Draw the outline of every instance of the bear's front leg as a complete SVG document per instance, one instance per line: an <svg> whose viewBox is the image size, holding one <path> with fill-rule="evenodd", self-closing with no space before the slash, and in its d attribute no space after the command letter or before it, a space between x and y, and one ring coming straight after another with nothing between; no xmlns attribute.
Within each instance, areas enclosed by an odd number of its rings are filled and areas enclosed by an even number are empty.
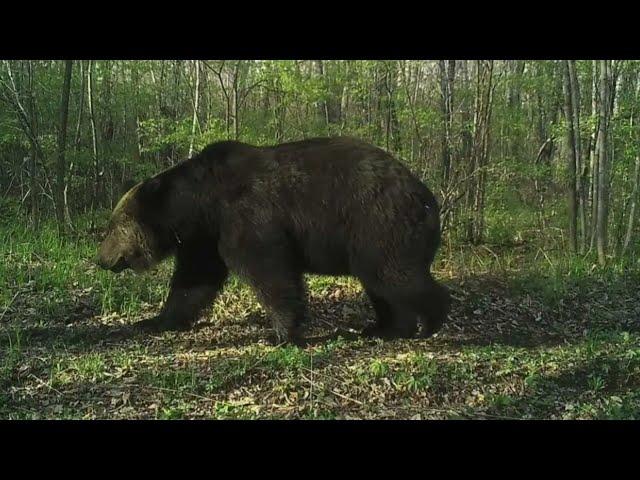
<svg viewBox="0 0 640 480"><path fill-rule="evenodd" d="M252 282L260 301L270 313L275 336L274 343L289 343L293 345L304 346L305 342L302 336L301 328L305 317L306 307L304 300L304 291L302 278L297 279L271 278L271 279L259 282Z"/></svg>
<svg viewBox="0 0 640 480"><path fill-rule="evenodd" d="M136 326L146 331L160 332L165 331L177 331L190 329L204 309L212 303L226 280L228 273L227 267L216 253L194 250L187 252L181 252L177 255L175 269L171 281L170 291L167 299L160 314L154 317L138 322Z"/></svg>
<svg viewBox="0 0 640 480"><path fill-rule="evenodd" d="M136 326L141 329L152 332L175 331L185 331L191 329L192 325L196 322L200 313L208 306L212 303L219 289L211 285L203 285L190 287L172 286L170 292L163 308L159 315L138 322Z"/></svg>
<svg viewBox="0 0 640 480"><path fill-rule="evenodd" d="M302 272L297 266L296 259L293 253L295 249L286 234L274 223L264 222L262 218L245 220L230 226L220 242L220 251L226 264L245 279L253 288L260 303L269 311L277 343L289 343L302 346L304 342L300 331L306 314L305 290Z"/></svg>

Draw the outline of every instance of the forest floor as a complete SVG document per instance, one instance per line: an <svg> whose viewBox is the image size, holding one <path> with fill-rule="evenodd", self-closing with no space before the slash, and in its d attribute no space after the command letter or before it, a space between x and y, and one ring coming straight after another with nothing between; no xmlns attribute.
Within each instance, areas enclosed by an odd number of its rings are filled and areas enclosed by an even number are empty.
<svg viewBox="0 0 640 480"><path fill-rule="evenodd" d="M98 272L92 264L93 242L63 248L48 237L35 246L15 232L2 237L0 267L0 419L164 419L219 418L230 419L549 419L640 418L640 296L637 273L571 276L542 274L525 268L527 255L510 252L508 258L492 250L477 264L440 262L435 275L451 288L455 303L448 322L435 338L386 341L364 338L356 333L375 317L358 281L349 278L309 277L309 347L270 346L269 320L249 289L233 279L205 318L190 332L155 335L140 333L130 325L158 310L168 282L170 265L144 276ZM480 248L472 254L481 258Z"/></svg>

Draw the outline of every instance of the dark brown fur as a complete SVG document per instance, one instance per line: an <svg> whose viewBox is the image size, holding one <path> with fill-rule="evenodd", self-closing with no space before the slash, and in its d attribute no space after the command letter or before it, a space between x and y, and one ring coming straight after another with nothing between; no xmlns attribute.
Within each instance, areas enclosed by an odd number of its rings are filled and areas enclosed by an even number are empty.
<svg viewBox="0 0 640 480"><path fill-rule="evenodd" d="M251 283L262 303L271 310L277 334L293 341L298 340L305 311L303 273L356 276L361 281L376 310L377 324L370 332L387 337L412 337L420 321L425 337L439 330L449 310L449 291L431 278L430 267L440 242L439 208L433 194L403 165L383 150L351 138L311 139L269 147L256 147L237 142L219 142L206 147L200 154L136 186L116 210L100 254L101 266L118 271L129 266L142 270L170 255L176 255L176 266L167 303L158 317L144 321L143 325L155 329L188 329L221 289L231 270ZM139 232L152 237L139 246ZM141 227L131 229L132 218Z"/></svg>

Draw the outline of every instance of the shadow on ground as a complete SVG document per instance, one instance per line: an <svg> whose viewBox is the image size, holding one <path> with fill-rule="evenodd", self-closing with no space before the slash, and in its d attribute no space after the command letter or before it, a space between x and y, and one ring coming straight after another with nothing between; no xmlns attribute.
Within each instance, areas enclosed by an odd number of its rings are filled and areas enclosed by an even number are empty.
<svg viewBox="0 0 640 480"><path fill-rule="evenodd" d="M622 276L606 281L597 278L582 279L580 283L561 284L551 297L548 291L540 291L537 286L546 285L549 280L542 276L530 278L514 287L513 282L491 275L473 275L464 279L447 282L453 298L452 309L447 322L437 336L430 340L434 343L453 347L498 345L531 348L542 346L553 346L581 341L586 333L595 330L619 330L640 331L640 296L637 292L634 280ZM337 299L325 297L312 297L309 304L310 316L308 336L321 342L323 337L331 339L341 336L346 339L356 338L355 334L375 319L375 315L367 297L361 292L355 294L343 295ZM251 321L265 330L269 328L268 318L257 314Z"/></svg>
<svg viewBox="0 0 640 480"><path fill-rule="evenodd" d="M448 282L453 298L452 310L448 321L432 342L452 347L502 345L521 347L552 346L574 341L593 329L617 329L636 330L640 328L637 290L623 277L605 283L595 278L567 288L557 294L551 303L534 290L514 289L506 280L490 275L478 275ZM179 339L195 347L242 346L255 342L268 343L271 334L268 318L257 310L245 318L202 319L190 332L171 332L151 336L118 318L104 320L97 317L82 318L78 316L78 305L71 304L61 320L57 319L35 325L24 319L16 326L12 320L21 312L8 316L0 326L0 346L8 345L14 333L19 330L23 344L32 346L63 345L75 349L90 349L97 345L106 348L133 341L139 342L147 338L161 339L174 338ZM374 319L374 313L365 295L361 293L342 293L338 296L331 294L320 297L313 294L309 300L309 319L306 335L311 346L340 337L347 339L358 338L358 332ZM87 305L87 298L82 298L82 306L86 312L97 311L97 306ZM538 278L532 284L543 285L546 279Z"/></svg>

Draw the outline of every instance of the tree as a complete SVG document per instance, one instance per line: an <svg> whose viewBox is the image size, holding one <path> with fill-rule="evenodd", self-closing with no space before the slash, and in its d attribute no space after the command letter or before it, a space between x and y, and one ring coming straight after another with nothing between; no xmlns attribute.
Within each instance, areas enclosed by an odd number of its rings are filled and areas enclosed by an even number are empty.
<svg viewBox="0 0 640 480"><path fill-rule="evenodd" d="M594 126L591 132L591 136L589 146L590 170L591 174L590 189L591 209L590 250L594 249L597 235L599 195L598 190L600 184L598 180L598 174L599 170L598 163L599 156L598 155L597 144L598 134L600 127L599 97L600 93L598 79L598 61L593 60L591 74L591 114Z"/></svg>
<svg viewBox="0 0 640 480"><path fill-rule="evenodd" d="M65 61L64 78L60 107L60 118L57 141L58 145L56 177L56 186L55 190L56 196L56 212L58 224L61 233L64 233L65 227L65 205L66 175L66 165L65 156L68 114L70 90L73 62L70 60Z"/></svg>
<svg viewBox="0 0 640 480"><path fill-rule="evenodd" d="M633 234L638 200L640 179L640 155L637 154L635 164L635 171L633 179L633 189L631 193L629 213L628 216L627 228L623 244L622 255L625 255L630 245Z"/></svg>
<svg viewBox="0 0 640 480"><path fill-rule="evenodd" d="M455 60L440 60L439 65L440 81L442 104L443 127L442 148L442 169L443 183L446 187L449 181L451 166L452 123L453 115L454 90L455 70L456 64Z"/></svg>
<svg viewBox="0 0 640 480"><path fill-rule="evenodd" d="M200 93L200 64L198 60L194 61L195 75L194 100L191 134L191 137L188 154L189 158L193 156L195 135L198 118L198 109Z"/></svg>
<svg viewBox="0 0 640 480"><path fill-rule="evenodd" d="M102 174L101 176L100 164L98 156L97 131L94 108L93 87L93 71L94 63L91 59L88 64L87 73L87 98L92 137L92 147L93 169L94 179L93 192L91 204L92 220L92 229L95 224L95 216L93 215L100 202L101 182Z"/></svg>
<svg viewBox="0 0 640 480"><path fill-rule="evenodd" d="M609 191L607 179L607 159L608 125L610 105L610 62L605 59L600 62L600 71L599 88L600 96L598 116L598 128L597 145L596 150L598 159L597 188L597 206L596 239L598 259L599 263L604 266L606 262L607 234L608 212L608 197Z"/></svg>
<svg viewBox="0 0 640 480"><path fill-rule="evenodd" d="M486 191L486 181L487 175L486 168L489 158L490 124L493 96L493 61L476 61L476 90L474 118L472 153L472 173L474 177L468 197L468 203L471 208L471 220L469 225L468 238L474 244L482 243L484 233L484 210Z"/></svg>
<svg viewBox="0 0 640 480"><path fill-rule="evenodd" d="M573 112L574 144L576 160L576 188L578 199L578 216L580 227L581 237L579 249L581 254L585 252L587 245L587 197L585 187L587 180L588 171L587 164L583 156L583 152L581 134L580 111L580 89L575 60L570 60L568 65L569 69L571 96L571 100Z"/></svg>
<svg viewBox="0 0 640 480"><path fill-rule="evenodd" d="M577 221L576 166L578 157L577 153L579 140L576 139L576 132L574 126L575 117L573 103L575 96L572 91L572 86L570 78L570 68L569 61L564 61L562 67L563 73L564 113L566 124L566 151L567 155L568 185L569 234L569 240L571 249L575 254L577 251Z"/></svg>

